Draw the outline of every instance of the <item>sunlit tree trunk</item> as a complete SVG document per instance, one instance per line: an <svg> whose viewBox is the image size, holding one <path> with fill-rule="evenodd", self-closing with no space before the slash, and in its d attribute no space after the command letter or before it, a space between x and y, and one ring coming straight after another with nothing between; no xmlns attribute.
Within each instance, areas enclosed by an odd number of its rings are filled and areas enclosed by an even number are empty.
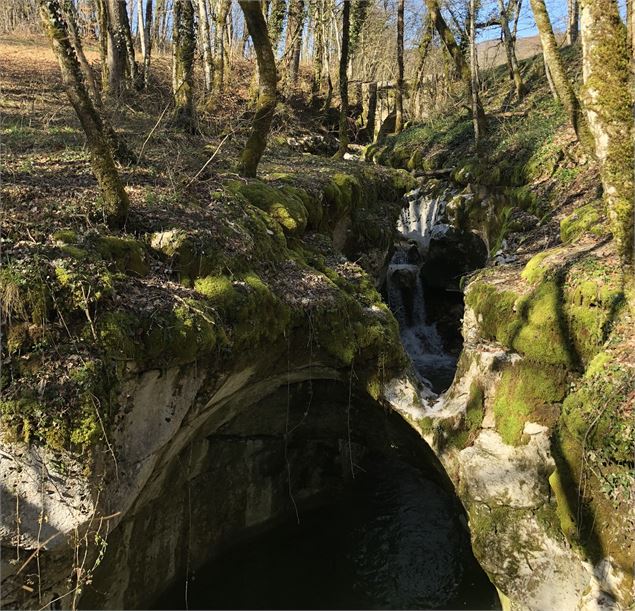
<svg viewBox="0 0 635 611"><path fill-rule="evenodd" d="M195 122L193 100L193 72L195 47L194 28L194 13L191 0L175 0L174 4L173 27L173 91L175 103L173 122L180 127L190 130L194 128Z"/></svg>
<svg viewBox="0 0 635 611"><path fill-rule="evenodd" d="M225 82L225 57L226 53L225 44L225 38L227 27L227 19L232 0L219 0L216 14L214 36L214 57L213 90L216 92L222 92ZM256 4L260 4L256 0L252 0Z"/></svg>
<svg viewBox="0 0 635 611"><path fill-rule="evenodd" d="M471 98L475 143L476 151L480 150L482 137L484 136L484 124L479 119L479 107L480 103L478 95L478 90L480 85L479 70L476 41L476 20L479 3L480 4L479 0L470 0L469 11L469 35L470 55L471 91Z"/></svg>
<svg viewBox="0 0 635 611"><path fill-rule="evenodd" d="M350 26L350 2L344 1L342 11L342 37L341 50L339 64L339 82L340 102L339 125L339 145L337 153L334 155L338 158L343 158L347 151L349 142L348 129L348 78L347 74Z"/></svg>
<svg viewBox="0 0 635 611"><path fill-rule="evenodd" d="M113 160L108 143L104 135L102 121L91 100L85 85L77 56L68 36L67 27L62 15L58 0L38 0L41 17L46 31L59 64L65 90L85 133L93 171L99 185L103 203L103 210L112 225L120 225L124 223L128 212L129 201Z"/></svg>
<svg viewBox="0 0 635 611"><path fill-rule="evenodd" d="M324 57L325 51L324 47L323 26L322 22L324 17L322 7L323 2L320 0L313 0L312 4L314 33L313 56L313 71L311 93L313 102L318 97L322 87L322 75L324 68Z"/></svg>
<svg viewBox="0 0 635 611"><path fill-rule="evenodd" d="M370 0L352 0L351 13L350 21L351 21L350 29L349 52L349 60L353 59L359 47L362 31L368 15L368 11L370 4Z"/></svg>
<svg viewBox="0 0 635 611"><path fill-rule="evenodd" d="M265 20L260 2L249 0L239 0L253 44L257 60L259 79L259 93L254 117L251 132L239 161L239 172L241 176L250 177L256 177L258 165L266 147L267 139L277 102L277 73L275 59Z"/></svg>
<svg viewBox="0 0 635 611"><path fill-rule="evenodd" d="M548 69L556 92L567 113L578 139L588 151L593 149L592 141L588 126L581 108L579 101L565 72L563 63L558 51L556 41L544 0L530 0L531 6L539 33L545 60Z"/></svg>
<svg viewBox="0 0 635 611"><path fill-rule="evenodd" d="M404 83L404 0L398 0L397 9L397 79L395 95L395 133L400 133L403 129L404 124L403 109Z"/></svg>
<svg viewBox="0 0 635 611"><path fill-rule="evenodd" d="M604 190L604 195L613 234L619 253L625 263L633 263L633 245L634 182L633 178L634 158L632 102L633 97L629 69L629 57L626 28L621 20L616 0L582 0L581 27L583 53L583 101L595 143L595 152L600 165L600 173Z"/></svg>
<svg viewBox="0 0 635 611"><path fill-rule="evenodd" d="M152 0L146 0L146 14L144 20L143 7L143 0L137 0L137 23L143 61L141 78L140 79L140 85L144 88L146 87L149 73L151 46L152 3Z"/></svg>
<svg viewBox="0 0 635 611"><path fill-rule="evenodd" d="M202 50L203 69L204 77L204 89L207 94L212 90L213 68L213 58L212 56L210 28L207 0L197 0L198 8L198 30L199 44Z"/></svg>
<svg viewBox="0 0 635 611"><path fill-rule="evenodd" d="M501 27L502 31L508 66L513 79L517 98L522 99L524 95L524 87L515 49L515 41L509 26L509 20L507 11L504 4L504 0L498 0Z"/></svg>

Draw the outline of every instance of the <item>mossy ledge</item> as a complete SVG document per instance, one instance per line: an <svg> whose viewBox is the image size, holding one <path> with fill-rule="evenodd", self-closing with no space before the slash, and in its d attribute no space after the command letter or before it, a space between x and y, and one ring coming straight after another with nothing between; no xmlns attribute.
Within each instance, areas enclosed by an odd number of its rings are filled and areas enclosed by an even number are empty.
<svg viewBox="0 0 635 611"><path fill-rule="evenodd" d="M246 354L282 345L296 351L295 335L311 338L310 350L331 367L345 369L353 367L360 386L375 394L382 379L400 371L406 364L395 321L376 290L373 278L341 254L360 259L370 272L391 245L402 194L413 187L412 179L404 172L341 164L334 171L317 167L309 189L297 185L286 175L272 173L267 180L226 181L207 207L195 203L158 225L139 220L137 234L115 235L96 229L82 233L71 227L51 235L47 243L29 245L23 257L7 262L0 275L0 290L5 311L8 362L2 373L3 400L0 412L5 437L12 442L39 444L62 454L91 456L93 448L107 441L109 425L120 411L118 391L130 371L138 372L199 364L213 376L249 360Z"/></svg>

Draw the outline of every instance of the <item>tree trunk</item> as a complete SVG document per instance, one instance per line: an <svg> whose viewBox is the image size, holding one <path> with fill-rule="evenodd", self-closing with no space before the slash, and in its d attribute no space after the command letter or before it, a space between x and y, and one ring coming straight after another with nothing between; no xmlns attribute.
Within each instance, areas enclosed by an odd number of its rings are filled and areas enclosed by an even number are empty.
<svg viewBox="0 0 635 611"><path fill-rule="evenodd" d="M152 22L152 0L146 0L146 15L144 20L143 9L143 0L137 0L137 23L143 61L142 72L140 80L140 86L144 89L147 85L150 61L151 45L151 34L150 30Z"/></svg>
<svg viewBox="0 0 635 611"><path fill-rule="evenodd" d="M98 38L99 44L101 71L101 83L103 92L108 90L109 77L108 44L109 37L108 32L108 18L105 0L95 0L96 7L97 19L99 30L99 34Z"/></svg>
<svg viewBox="0 0 635 611"><path fill-rule="evenodd" d="M80 66L77 57L68 37L67 26L63 19L58 0L38 0L41 17L59 64L66 93L79 119L86 136L93 171L99 185L103 202L103 209L110 223L117 226L124 223L128 214L129 201L113 161L108 144L104 136L102 121L91 100L83 80Z"/></svg>
<svg viewBox="0 0 635 611"><path fill-rule="evenodd" d="M347 151L349 142L348 129L348 79L347 75L350 25L350 2L344 0L342 11L342 37L341 50L339 64L339 80L340 102L339 125L339 145L338 150L335 155L336 158L343 158Z"/></svg>
<svg viewBox="0 0 635 611"><path fill-rule="evenodd" d="M474 134L476 152L480 151L482 136L484 135L483 126L478 119L479 111L479 100L478 96L479 82L479 70L477 54L476 37L476 22L479 0L470 0L469 9L469 34L470 56L471 88L472 99L471 99Z"/></svg>
<svg viewBox="0 0 635 611"><path fill-rule="evenodd" d="M579 34L579 5L578 0L568 0L568 11L567 32L566 41L568 45L576 44Z"/></svg>
<svg viewBox="0 0 635 611"><path fill-rule="evenodd" d="M415 78L411 93L410 106L410 116L414 117L420 95L420 86L426 64L426 60L433 37L434 24L430 21L430 15L428 14L425 21L422 39L418 47L419 58L415 74Z"/></svg>
<svg viewBox="0 0 635 611"><path fill-rule="evenodd" d="M256 177L258 165L266 146L267 140L277 101L277 75L275 59L268 33L267 26L260 3L252 0L239 0L253 44L257 59L259 79L259 92L256 110L250 135L240 158L239 167L240 175L246 177Z"/></svg>
<svg viewBox="0 0 635 611"><path fill-rule="evenodd" d="M187 130L193 130L195 126L193 99L193 72L195 45L194 28L194 13L191 0L174 0L173 29L173 90L175 105L173 123Z"/></svg>
<svg viewBox="0 0 635 611"><path fill-rule="evenodd" d="M227 18L231 4L231 0L219 0L219 5L217 11L214 35L214 58L213 91L218 93L223 90L225 81L225 38ZM261 5L257 0L253 0L256 4Z"/></svg>
<svg viewBox="0 0 635 611"><path fill-rule="evenodd" d="M583 56L583 102L595 143L595 152L600 165L600 172L608 214L617 248L623 262L627 264L633 264L633 221L634 205L633 201L634 185L633 172L634 160L632 96L629 68L630 57L627 48L627 31L621 20L616 0L581 0L582 10L581 24Z"/></svg>
<svg viewBox="0 0 635 611"><path fill-rule="evenodd" d="M560 100L564 107L578 139L587 150L592 151L593 147L590 133L578 99L566 74L557 46L551 23L544 0L530 0L530 2L540 37L546 64L552 79L554 87Z"/></svg>
<svg viewBox="0 0 635 611"><path fill-rule="evenodd" d="M479 131L484 132L486 123L485 114L477 91L472 92L472 79L470 67L466 61L461 50L457 44L454 36L444 19L439 6L438 0L425 0L430 16L443 43L454 63L456 70L467 87L471 99L476 99L476 120L479 125Z"/></svg>
<svg viewBox="0 0 635 611"><path fill-rule="evenodd" d="M123 24L124 20L127 24L127 15L124 3L119 0L103 0L106 8L108 40L107 51L108 74L107 91L108 95L115 97L121 94L123 90L127 64L127 50Z"/></svg>
<svg viewBox="0 0 635 611"><path fill-rule="evenodd" d="M548 85L553 98L557 102L559 100L557 92L555 88L551 74L548 67L544 53L543 54L543 61L545 73Z"/></svg>
<svg viewBox="0 0 635 611"><path fill-rule="evenodd" d="M211 45L210 27L207 0L197 0L198 6L198 24L199 44L202 49L203 70L204 76L204 90L207 95L212 89L213 81L213 59Z"/></svg>
<svg viewBox="0 0 635 611"><path fill-rule="evenodd" d="M515 42L509 27L509 18L504 4L504 0L498 0L501 29L502 29L507 61L510 72L514 81L515 89L518 100L522 99L524 95L524 87L515 49Z"/></svg>
<svg viewBox="0 0 635 611"><path fill-rule="evenodd" d="M314 56L313 59L313 72L311 92L312 106L320 93L322 86L322 75L324 67L324 57L323 18L323 12L320 5L322 3L318 0L314 0L313 5L314 42L313 47Z"/></svg>
<svg viewBox="0 0 635 611"><path fill-rule="evenodd" d="M297 84L301 46L302 42L302 35L304 24L304 0L290 0L287 27L287 32L285 44L284 62L285 70L285 88L287 92L291 90Z"/></svg>
<svg viewBox="0 0 635 611"><path fill-rule="evenodd" d="M275 57L279 44L283 29L285 15L286 13L286 0L273 0L271 4L271 11L268 23L268 31L273 51Z"/></svg>
<svg viewBox="0 0 635 611"><path fill-rule="evenodd" d="M147 87L150 71L152 47L152 40L151 31L153 23L153 4L152 0L146 0L145 28L145 36L143 58L143 62L142 83L144 88Z"/></svg>
<svg viewBox="0 0 635 611"><path fill-rule="evenodd" d="M635 19L634 0L627 0L627 10L626 14L628 43L631 57L631 68L635 76Z"/></svg>
<svg viewBox="0 0 635 611"><path fill-rule="evenodd" d="M397 79L395 95L395 133L400 133L403 129L404 122L403 111L404 81L404 0L398 0L397 11Z"/></svg>
<svg viewBox="0 0 635 611"><path fill-rule="evenodd" d="M369 0L354 0L351 10L351 21L349 47L349 56L352 60L358 50L362 32L368 13L370 2Z"/></svg>
<svg viewBox="0 0 635 611"><path fill-rule="evenodd" d="M68 36L71 44L75 49L80 65L82 73L87 84L91 96L94 103L98 109L102 109L102 102L100 93L95 81L92 69L85 55L77 27L76 13L76 9L72 0L64 0L63 9L63 15L66 19Z"/></svg>

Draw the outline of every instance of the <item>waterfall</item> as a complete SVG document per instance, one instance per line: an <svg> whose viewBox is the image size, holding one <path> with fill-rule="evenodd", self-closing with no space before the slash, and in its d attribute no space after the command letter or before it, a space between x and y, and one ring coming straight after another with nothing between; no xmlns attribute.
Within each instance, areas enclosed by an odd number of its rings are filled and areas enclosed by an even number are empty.
<svg viewBox="0 0 635 611"><path fill-rule="evenodd" d="M402 209L397 224L397 229L405 238L415 240L420 244L421 249L425 252L429 246L432 229L440 218L444 211L447 197L445 191L439 195L435 196L431 196L421 195L420 189L416 189L405 196L407 200L408 205Z"/></svg>
<svg viewBox="0 0 635 611"><path fill-rule="evenodd" d="M445 200L443 196L433 198L420 195L419 188L406 196L408 205L402 210L397 227L399 231L408 241L403 240L398 244L388 267L386 284L389 305L399 324L402 342L421 381L434 390L440 389L451 381L456 363L455 359L444 352L442 340L434 323L430 324L426 323L426 311L423 285L420 272L435 223L439 220L445 206Z"/></svg>

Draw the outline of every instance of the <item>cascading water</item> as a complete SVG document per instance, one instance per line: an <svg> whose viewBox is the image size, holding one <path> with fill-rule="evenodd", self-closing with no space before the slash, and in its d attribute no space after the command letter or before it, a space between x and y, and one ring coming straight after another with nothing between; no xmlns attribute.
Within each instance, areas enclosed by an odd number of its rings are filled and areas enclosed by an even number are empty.
<svg viewBox="0 0 635 611"><path fill-rule="evenodd" d="M436 392L440 392L448 388L452 381L456 364L456 360L444 351L442 340L434 323L427 324L423 284L421 278L421 269L434 230L445 209L445 193L437 197L422 196L418 188L406 196L409 204L402 210L397 227L403 238L397 246L387 270L387 290L389 305L399 323L402 342L421 380Z"/></svg>

